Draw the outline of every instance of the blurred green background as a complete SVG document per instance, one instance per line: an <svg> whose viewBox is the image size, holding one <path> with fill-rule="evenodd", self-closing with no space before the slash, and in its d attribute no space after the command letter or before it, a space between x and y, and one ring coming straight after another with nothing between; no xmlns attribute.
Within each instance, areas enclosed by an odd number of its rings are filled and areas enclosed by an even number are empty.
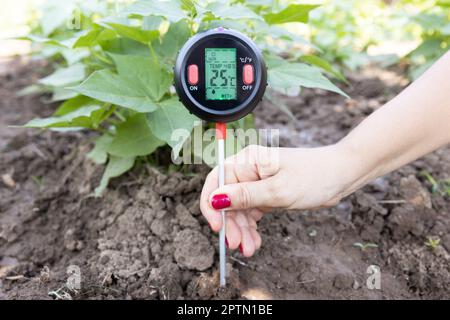
<svg viewBox="0 0 450 320"><path fill-rule="evenodd" d="M413 64L422 65L416 74L412 74L413 79L447 49L450 32L450 0L341 0L303 1L248 0L250 1L234 1L248 4L293 3L317 3L322 5L310 13L310 20L308 24L296 23L287 23L282 27L292 32L302 35L320 48L325 49L323 53L325 59L337 60L347 68L354 69L369 62L368 57L381 60L388 64L397 63L399 58L407 57ZM5 39L28 34L37 23L42 16L43 9L45 4L51 2L46 0L1 0L0 21L0 57L24 54L30 51L30 42ZM106 0L101 2L112 4L120 8L133 1L129 0ZM417 55L406 56L416 48L420 49ZM426 41L424 48L418 47ZM83 1L84 5L92 1Z"/></svg>

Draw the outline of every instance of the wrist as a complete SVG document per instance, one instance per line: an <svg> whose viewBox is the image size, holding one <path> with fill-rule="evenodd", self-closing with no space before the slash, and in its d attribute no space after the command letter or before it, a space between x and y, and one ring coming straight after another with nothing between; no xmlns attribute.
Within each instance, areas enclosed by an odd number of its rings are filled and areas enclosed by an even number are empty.
<svg viewBox="0 0 450 320"><path fill-rule="evenodd" d="M313 184L317 184L320 195L319 203L316 203L317 206L334 206L343 198L353 192L354 183L359 179L359 175L360 169L356 169L360 162L357 155L350 151L345 144L339 143L319 148L307 149L301 149L300 152L311 152L312 157L305 157L310 161L313 168L311 172L316 172ZM304 158L304 155L299 156Z"/></svg>
<svg viewBox="0 0 450 320"><path fill-rule="evenodd" d="M359 147L356 143L347 137L335 144L337 156L341 165L340 165L342 176L342 184L340 192L340 197L342 198L351 194L373 179L377 177L375 159L369 157L365 157L363 153L363 148Z"/></svg>

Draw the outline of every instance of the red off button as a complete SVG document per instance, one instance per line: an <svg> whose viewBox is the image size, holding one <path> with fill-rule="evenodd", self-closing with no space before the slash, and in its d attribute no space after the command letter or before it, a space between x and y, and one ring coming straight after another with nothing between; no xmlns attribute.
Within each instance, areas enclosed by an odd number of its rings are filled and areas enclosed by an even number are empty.
<svg viewBox="0 0 450 320"><path fill-rule="evenodd" d="M254 81L254 69L252 65L248 64L245 64L243 68L243 81L245 85L251 85Z"/></svg>
<svg viewBox="0 0 450 320"><path fill-rule="evenodd" d="M199 77L198 66L194 64L188 66L188 83L191 85L197 85L199 81Z"/></svg>

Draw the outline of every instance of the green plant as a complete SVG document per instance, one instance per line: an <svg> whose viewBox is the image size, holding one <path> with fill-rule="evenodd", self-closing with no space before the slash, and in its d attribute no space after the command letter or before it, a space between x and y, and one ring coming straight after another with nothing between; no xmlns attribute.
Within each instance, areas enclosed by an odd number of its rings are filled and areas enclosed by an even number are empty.
<svg viewBox="0 0 450 320"><path fill-rule="evenodd" d="M404 29L406 22L402 14L404 9L390 1L376 0L361 1L357 0L325 0L325 3L311 14L310 19L312 43L317 46L319 55L323 58L347 69L354 70L374 60L379 62L388 63L395 62L399 59L392 55L384 55L372 56L367 53L371 46L383 45L388 40L403 38L408 31Z"/></svg>
<svg viewBox="0 0 450 320"><path fill-rule="evenodd" d="M428 237L427 241L425 242L425 246L426 246L435 251L440 244L440 238L438 238Z"/></svg>
<svg viewBox="0 0 450 320"><path fill-rule="evenodd" d="M172 69L178 51L188 38L197 32L219 26L230 27L244 32L255 40L263 50L269 69L269 86L274 90L284 93L298 93L301 87L321 88L346 95L321 73L330 71L330 65L310 55L306 63L298 61L298 55L283 60L279 54L295 46L297 42L308 43L279 25L290 22L307 23L309 14L317 5L303 4L274 0L249 1L231 0L205 1L181 0L139 0L117 10L117 14L109 15L117 3L113 1L50 0L46 3L41 20L34 28L33 33L23 38L34 42L36 55L53 61L55 71L24 92L50 92L52 102L63 101L52 117L29 121L24 127L43 128L60 131L88 129L98 131L102 133L88 157L98 164L107 164L96 194L100 196L111 178L119 176L133 167L138 157L145 157L168 144L177 156L180 152L180 141L172 141L171 136L174 129L183 128L192 132L196 118L188 113L175 96L172 84Z"/></svg>
<svg viewBox="0 0 450 320"><path fill-rule="evenodd" d="M44 183L44 177L41 176L41 177L33 175L32 174L31 178L38 188L39 191L41 191Z"/></svg>
<svg viewBox="0 0 450 320"><path fill-rule="evenodd" d="M360 248L363 251L365 251L370 248L378 248L378 246L377 244L368 242L369 243L356 242L352 244L354 245L353 246Z"/></svg>
<svg viewBox="0 0 450 320"><path fill-rule="evenodd" d="M406 3L418 3L422 9L411 17L412 22L419 26L421 42L417 47L406 56L410 63L409 74L412 79L416 79L449 49L450 43L450 0L434 0L426 1L410 0Z"/></svg>
<svg viewBox="0 0 450 320"><path fill-rule="evenodd" d="M436 180L429 172L425 171L424 171L420 174L430 183L431 187L431 192L434 194L438 194L443 196L445 195L450 196L450 179Z"/></svg>

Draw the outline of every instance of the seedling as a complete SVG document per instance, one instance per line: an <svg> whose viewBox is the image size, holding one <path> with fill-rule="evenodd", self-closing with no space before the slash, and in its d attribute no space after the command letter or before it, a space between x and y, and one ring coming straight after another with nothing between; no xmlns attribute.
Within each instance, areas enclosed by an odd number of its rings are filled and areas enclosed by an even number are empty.
<svg viewBox="0 0 450 320"><path fill-rule="evenodd" d="M363 251L365 251L370 248L378 248L378 245L374 243L365 243L357 242L352 245L359 248Z"/></svg>
<svg viewBox="0 0 450 320"><path fill-rule="evenodd" d="M436 180L429 172L425 171L424 170L421 174L431 185L431 191L433 194L437 194L450 196L450 179L442 180Z"/></svg>
<svg viewBox="0 0 450 320"><path fill-rule="evenodd" d="M41 191L42 187L43 187L43 183L44 177L39 177L34 175L32 176L31 177L31 178L33 181L37 186L39 191Z"/></svg>
<svg viewBox="0 0 450 320"><path fill-rule="evenodd" d="M425 246L426 246L433 250L433 251L437 249L437 248L440 244L440 238L434 237L436 238L430 237L429 236L426 242L425 241Z"/></svg>
<svg viewBox="0 0 450 320"><path fill-rule="evenodd" d="M236 31L219 27L196 35L187 41L180 51L177 58L174 71L175 75L175 87L180 100L189 111L204 120L216 122L216 138L218 146L219 187L224 185L225 181L224 160L225 155L226 123L241 119L251 112L261 100L265 92L267 81L267 75L266 66L260 51L254 43L246 36ZM225 211L222 209L222 228L219 235L220 259L220 285L225 286L226 282Z"/></svg>
<svg viewBox="0 0 450 320"><path fill-rule="evenodd" d="M311 237L315 237L317 235L317 231L314 229L313 229L307 234Z"/></svg>
<svg viewBox="0 0 450 320"><path fill-rule="evenodd" d="M423 176L424 176L431 185L431 192L433 193L437 193L439 190L439 184L435 178L428 172L426 171L424 171L420 174Z"/></svg>
<svg viewBox="0 0 450 320"><path fill-rule="evenodd" d="M72 300L72 297L69 292L65 291L65 286L64 286L60 288L59 289L48 292L48 295L56 300Z"/></svg>
<svg viewBox="0 0 450 320"><path fill-rule="evenodd" d="M448 179L443 181L443 189L446 195L450 197L450 179Z"/></svg>

